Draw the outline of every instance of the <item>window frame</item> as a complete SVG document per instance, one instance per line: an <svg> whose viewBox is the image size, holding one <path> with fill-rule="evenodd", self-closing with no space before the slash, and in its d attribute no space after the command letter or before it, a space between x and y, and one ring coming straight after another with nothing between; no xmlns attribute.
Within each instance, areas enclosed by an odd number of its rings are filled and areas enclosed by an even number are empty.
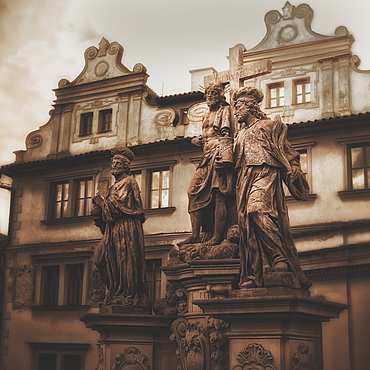
<svg viewBox="0 0 370 370"><path fill-rule="evenodd" d="M108 109L103 109L98 111L98 124L97 133L99 134L108 132L112 131L113 112L113 109L111 108L106 108ZM108 125L108 129L103 129L103 126L105 123L104 117L105 119L105 113L108 113L108 111L110 115L110 119Z"/></svg>
<svg viewBox="0 0 370 370"><path fill-rule="evenodd" d="M271 83L266 85L267 91L267 98L268 104L267 109L272 109L281 108L285 106L286 94L285 81L280 81L282 82L277 82ZM277 94L276 98L272 98L272 90L276 90ZM272 101L273 99L277 101L277 105L276 106L272 106ZM281 88L283 88L284 94L281 96L279 94ZM281 97L283 100L283 104L281 105L280 106L280 101Z"/></svg>
<svg viewBox="0 0 370 370"><path fill-rule="evenodd" d="M370 195L370 188L361 189L357 189L353 190L351 180L352 177L350 172L352 168L351 165L351 157L349 154L349 148L370 143L370 135L364 135L364 136L340 138L336 140L342 145L343 161L343 170L344 176L343 187L345 190L338 191L338 195L342 200L351 199L368 198Z"/></svg>
<svg viewBox="0 0 370 370"><path fill-rule="evenodd" d="M93 134L94 114L93 110L89 112L87 112L81 113L79 121L79 136L82 137L89 136Z"/></svg>
<svg viewBox="0 0 370 370"><path fill-rule="evenodd" d="M36 275L35 284L35 291L33 307L38 307L46 309L60 308L62 307L71 309L72 308L86 308L87 304L87 300L89 277L89 260L94 252L90 251L86 251L84 252L53 254L41 255L35 255L31 256L35 264ZM43 268L48 266L59 266L58 287L57 305L45 305L43 299ZM68 265L78 265L83 264L83 270L81 294L81 304L68 304L68 282L66 270Z"/></svg>
<svg viewBox="0 0 370 370"><path fill-rule="evenodd" d="M347 173L348 189L349 191L366 190L370 190L370 159L368 164L366 153L366 147L370 152L370 142L364 142L360 143L347 144ZM363 167L354 168L352 164L352 148L363 148L362 158L363 162ZM353 169L362 169L364 178L364 188L359 188L353 189Z"/></svg>
<svg viewBox="0 0 370 370"><path fill-rule="evenodd" d="M312 84L309 76L304 78L302 78L293 80L293 104L298 105L310 103L312 102ZM306 91L306 85L309 84L310 86L310 93L309 91L310 96L310 100L306 100L306 95L308 94ZM298 94L297 87L298 85L302 85L302 94ZM302 102L298 102L298 95L302 95Z"/></svg>
<svg viewBox="0 0 370 370"><path fill-rule="evenodd" d="M91 346L91 343L57 343L35 342L28 342L28 344L31 348L32 358L32 370L39 370L39 354L55 354L57 357L56 366L56 370L62 370L62 355L81 355L81 364L80 369L83 370L85 369L86 361L86 355Z"/></svg>
<svg viewBox="0 0 370 370"><path fill-rule="evenodd" d="M83 198L84 199L92 199L96 191L96 177L99 171L86 171L72 175L56 176L44 177L44 179L47 183L48 187L45 214L45 219L41 221L50 223L67 221L73 219L78 219L91 218L89 211L85 215L78 216L78 208L77 210L78 200L78 183L81 181L91 180L91 197ZM68 195L68 199L64 217L58 218L54 217L54 213L56 190L56 186L63 183L69 183Z"/></svg>
<svg viewBox="0 0 370 370"><path fill-rule="evenodd" d="M162 288L163 278L161 269L160 269L163 264L163 262L162 257L158 256L159 257L151 256L145 259L147 276L148 288L149 297L152 302L153 302L161 298L162 298ZM152 269L153 275L153 279L150 279L148 266L150 263L154 266L155 262L159 262L159 264L158 269ZM154 276L154 273L158 274L156 275L158 276Z"/></svg>
<svg viewBox="0 0 370 370"><path fill-rule="evenodd" d="M145 215L160 213L160 214L168 212L172 213L176 209L173 205L173 170L176 160L160 162L153 163L149 165L148 164L134 165L131 170L131 173L134 175L141 174L141 184L139 184L143 206L145 210ZM150 205L151 200L150 196L151 190L151 173L159 171L164 171L169 170L169 201L167 207L151 208Z"/></svg>

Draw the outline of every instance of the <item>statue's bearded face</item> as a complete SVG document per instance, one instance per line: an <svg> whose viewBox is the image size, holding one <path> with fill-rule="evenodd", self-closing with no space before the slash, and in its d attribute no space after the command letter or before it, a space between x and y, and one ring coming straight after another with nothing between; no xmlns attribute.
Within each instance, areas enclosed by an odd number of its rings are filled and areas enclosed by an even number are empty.
<svg viewBox="0 0 370 370"><path fill-rule="evenodd" d="M246 122L248 118L251 114L249 110L249 108L248 104L244 101L239 100L235 102L234 107L234 114L237 119L238 122L241 123Z"/></svg>
<svg viewBox="0 0 370 370"><path fill-rule="evenodd" d="M217 89L209 89L205 92L205 96L206 102L209 107L213 106L217 104L221 101L221 97L219 91L215 90Z"/></svg>
<svg viewBox="0 0 370 370"><path fill-rule="evenodd" d="M111 160L111 171L112 175L116 176L127 172L129 168L127 163L126 162L122 157L122 156L115 155Z"/></svg>

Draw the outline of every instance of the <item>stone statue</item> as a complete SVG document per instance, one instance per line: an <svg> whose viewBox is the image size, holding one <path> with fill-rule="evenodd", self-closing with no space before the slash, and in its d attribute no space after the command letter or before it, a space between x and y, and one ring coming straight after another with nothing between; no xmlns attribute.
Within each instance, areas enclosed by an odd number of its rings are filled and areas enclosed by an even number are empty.
<svg viewBox="0 0 370 370"><path fill-rule="evenodd" d="M101 278L108 291L105 301L105 305L126 307L133 312L145 312L149 310L148 294L144 248L144 238L142 224L145 220L138 184L130 172L131 162L134 158L133 152L125 146L118 145L111 150L112 155L111 162L111 172L115 178L114 184L110 187L108 195L104 200L99 194L93 198L93 213L95 222L104 233L96 254L96 264L99 270ZM99 219L97 210L101 212L101 220L96 220Z"/></svg>
<svg viewBox="0 0 370 370"><path fill-rule="evenodd" d="M309 284L299 264L298 255L289 227L289 222L283 187L284 181L294 198L301 200L308 200L308 185L300 168L299 153L295 151L287 140L287 126L281 122L280 117L271 121L260 109L259 104L263 99L263 92L253 87L244 87L235 91L233 95L234 113L240 125L240 129L235 139L234 150L237 171L236 194L238 221L240 232L240 252L241 266L240 287L248 288L265 286L264 282L267 273L276 272L290 272L298 277L300 288L308 288Z"/></svg>
<svg viewBox="0 0 370 370"><path fill-rule="evenodd" d="M224 238L226 230L228 214L226 200L226 196L232 194L234 190L233 178L232 143L233 127L229 104L225 100L224 89L222 84L210 84L205 91L205 97L209 110L203 117L202 126L202 133L200 137L193 139L193 144L203 147L203 155L197 168L188 190L188 197L189 201L188 210L190 216L192 233L190 237L178 244L180 245L204 242L208 245L215 245L220 243ZM217 169L217 163L223 163L223 168Z"/></svg>

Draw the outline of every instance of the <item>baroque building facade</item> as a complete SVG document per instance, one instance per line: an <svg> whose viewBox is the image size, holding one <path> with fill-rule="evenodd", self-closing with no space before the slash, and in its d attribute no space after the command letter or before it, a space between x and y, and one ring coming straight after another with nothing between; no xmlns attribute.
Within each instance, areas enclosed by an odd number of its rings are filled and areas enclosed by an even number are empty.
<svg viewBox="0 0 370 370"><path fill-rule="evenodd" d="M92 46L85 51L85 68L74 81L61 80L55 90L56 98L47 123L26 137L26 150L16 151L16 162L1 167L1 172L13 179L9 236L9 243L6 247L2 324L2 367L9 370L77 369L99 369L99 334L87 328L80 318L87 313L98 312L103 290L94 262L94 250L101 236L90 215L91 200L98 190L104 197L112 181L109 169L110 148L122 141L135 153L132 172L139 183L147 220L144 225L148 282L152 301L164 298L166 291L166 278L160 267L168 265L169 253L174 244L189 235L190 225L187 209L187 188L202 153L200 148L191 144L191 139L201 132L202 117L207 108L202 91L206 83L221 81L226 87L253 86L260 88L266 95L261 107L271 119L277 114L289 125L288 138L301 155L302 166L311 188L309 201L297 203L287 195L292 229L302 266L312 285L310 294L348 305L348 309L337 319L323 325L323 361L325 370L367 368L370 360L366 340L370 333L369 306L370 260L370 71L359 70L360 60L350 52L353 38L343 25L331 36L320 35L311 30L312 10L306 3L294 8L288 1L281 12L274 10L265 15L267 32L261 43L249 50L239 44L229 50L229 71L218 72L213 69L192 70L192 92L160 97L147 86L147 69L139 62L131 70L121 63L123 48L119 43L101 39L98 48ZM154 361L153 369L172 369L177 365L176 346L167 335L161 339L162 357ZM305 368L303 362L294 368Z"/></svg>

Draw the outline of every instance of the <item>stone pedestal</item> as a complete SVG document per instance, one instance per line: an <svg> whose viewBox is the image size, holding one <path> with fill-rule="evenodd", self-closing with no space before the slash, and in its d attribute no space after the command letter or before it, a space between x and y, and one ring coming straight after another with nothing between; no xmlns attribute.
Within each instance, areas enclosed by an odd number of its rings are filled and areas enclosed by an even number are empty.
<svg viewBox="0 0 370 370"><path fill-rule="evenodd" d="M272 370L309 369L322 370L322 323L338 316L347 306L311 296L309 291L299 289L299 282L294 274L287 272L278 272L266 274L265 288L235 289L239 274L239 260L213 260L203 261L199 260L162 269L173 284L186 290L188 297L188 313L173 322L171 339L177 342L178 348L177 352L181 361L182 370L192 369L207 370Z"/></svg>
<svg viewBox="0 0 370 370"><path fill-rule="evenodd" d="M176 345L170 341L170 324L177 318L172 316L132 314L97 313L95 314L87 314L81 318L87 327L99 332L100 338L98 343L99 349L99 358L97 362L96 370L146 369L144 370L163 369L176 369L178 363L178 359L176 355Z"/></svg>

